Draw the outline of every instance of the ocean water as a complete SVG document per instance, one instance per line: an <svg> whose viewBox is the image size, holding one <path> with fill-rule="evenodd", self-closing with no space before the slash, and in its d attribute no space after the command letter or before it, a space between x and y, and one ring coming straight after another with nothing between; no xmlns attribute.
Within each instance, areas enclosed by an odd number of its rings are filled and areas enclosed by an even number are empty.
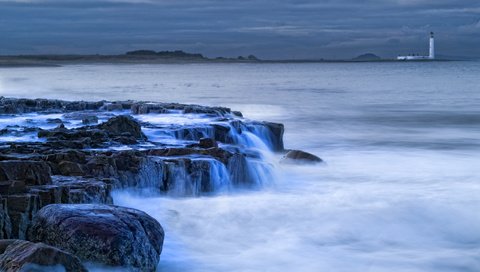
<svg viewBox="0 0 480 272"><path fill-rule="evenodd" d="M275 165L276 178L260 190L234 192L207 197L139 197L123 190L114 193L115 204L141 209L154 217L165 227L166 239L158 271L480 271L480 62L403 62L397 63L264 64L90 65L53 68L0 68L0 96L96 100L120 100L131 99L227 106L242 111L247 118L285 123L285 148L302 149L322 157L327 163L320 166L278 164L279 154L265 157Z"/></svg>

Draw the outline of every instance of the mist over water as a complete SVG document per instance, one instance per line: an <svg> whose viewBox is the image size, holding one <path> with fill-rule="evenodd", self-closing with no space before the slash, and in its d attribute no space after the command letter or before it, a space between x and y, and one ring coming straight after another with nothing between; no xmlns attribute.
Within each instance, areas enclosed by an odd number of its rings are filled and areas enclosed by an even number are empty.
<svg viewBox="0 0 480 272"><path fill-rule="evenodd" d="M4 96L96 100L146 100L228 106L251 119L285 123L285 146L314 153L326 161L324 166L295 166L278 164L279 156L268 152L268 147L262 147L265 160L274 165L274 180L261 189L235 191L201 198L177 197L145 197L123 191L114 192L115 204L141 209L157 219L165 227L166 239L158 271L480 271L480 155L480 62L429 62L421 63L285 64L106 65L70 66L55 68L32 68L0 69L0 95Z"/></svg>

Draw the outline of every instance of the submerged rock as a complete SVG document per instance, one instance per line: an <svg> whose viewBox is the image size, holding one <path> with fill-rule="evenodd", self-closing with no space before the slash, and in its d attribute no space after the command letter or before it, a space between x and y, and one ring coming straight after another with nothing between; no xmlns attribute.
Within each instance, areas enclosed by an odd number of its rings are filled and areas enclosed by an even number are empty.
<svg viewBox="0 0 480 272"><path fill-rule="evenodd" d="M98 123L98 117L93 115L87 115L89 116L84 116L82 119L82 123L85 124L94 124Z"/></svg>
<svg viewBox="0 0 480 272"><path fill-rule="evenodd" d="M59 249L42 243L33 243L28 241L18 240L0 240L0 271L10 272L19 271L48 271L63 270L69 272L82 272L87 270L78 258L65 251Z"/></svg>
<svg viewBox="0 0 480 272"><path fill-rule="evenodd" d="M289 150L282 159L281 162L284 163L320 163L324 161L320 158L310 153L299 150Z"/></svg>
<svg viewBox="0 0 480 272"><path fill-rule="evenodd" d="M105 265L114 266L134 267L143 271L155 271L161 254L164 236L163 228L157 221L143 212L133 209L109 205L80 204L76 205L64 205L54 204L42 208L35 217L30 231L29 240L37 242L42 242L60 248L77 256L85 261L97 262Z"/></svg>

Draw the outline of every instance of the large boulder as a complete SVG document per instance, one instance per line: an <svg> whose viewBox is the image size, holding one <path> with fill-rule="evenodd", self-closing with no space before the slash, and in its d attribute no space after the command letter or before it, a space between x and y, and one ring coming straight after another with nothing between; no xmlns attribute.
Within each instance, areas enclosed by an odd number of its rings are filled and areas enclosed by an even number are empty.
<svg viewBox="0 0 480 272"><path fill-rule="evenodd" d="M289 150L282 159L281 162L284 163L319 163L323 162L323 160L317 156L307 152L299 150Z"/></svg>
<svg viewBox="0 0 480 272"><path fill-rule="evenodd" d="M31 228L29 237L31 241L42 242L60 248L77 256L83 260L113 266L134 267L143 271L155 271L161 254L164 236L164 232L160 224L154 219L143 212L133 209L110 205L82 204L71 205L53 204L42 208L35 217Z"/></svg>
<svg viewBox="0 0 480 272"><path fill-rule="evenodd" d="M20 240L0 240L0 271L10 272L19 271L54 271L57 269L61 271L74 272L80 272L87 271L78 258L62 250L42 243L36 243Z"/></svg>

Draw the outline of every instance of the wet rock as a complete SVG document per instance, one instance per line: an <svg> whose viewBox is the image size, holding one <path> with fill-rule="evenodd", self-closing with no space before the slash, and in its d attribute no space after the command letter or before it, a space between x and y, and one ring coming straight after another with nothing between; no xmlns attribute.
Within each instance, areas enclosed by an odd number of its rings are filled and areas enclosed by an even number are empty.
<svg viewBox="0 0 480 272"><path fill-rule="evenodd" d="M50 118L46 120L48 122L46 123L53 124L62 124L63 122L63 120L59 118Z"/></svg>
<svg viewBox="0 0 480 272"><path fill-rule="evenodd" d="M279 152L284 150L283 136L284 134L284 125L279 123L267 122L262 122L262 124L268 128L271 134L269 135L272 146L273 151Z"/></svg>
<svg viewBox="0 0 480 272"><path fill-rule="evenodd" d="M243 114L239 111L232 111L232 114L238 117L243 117Z"/></svg>
<svg viewBox="0 0 480 272"><path fill-rule="evenodd" d="M58 169L60 174L66 176L83 176L84 174L84 172L80 165L80 164L70 161L61 161L58 165Z"/></svg>
<svg viewBox="0 0 480 272"><path fill-rule="evenodd" d="M37 213L30 231L29 237L31 241L42 242L60 248L77 256L84 261L90 261L112 266L134 267L143 271L155 271L162 250L164 231L158 222L143 212L137 210L115 206L86 204L78 205L60 205L56 204L44 207Z"/></svg>
<svg viewBox="0 0 480 272"><path fill-rule="evenodd" d="M136 102L131 105L131 110L132 114L164 113L175 112L180 111L187 114L189 113L200 114L209 114L215 116L222 116L230 113L232 111L228 108L222 107L209 107L197 105L190 105L174 103L162 103L140 102Z"/></svg>
<svg viewBox="0 0 480 272"><path fill-rule="evenodd" d="M66 112L73 111L94 110L98 109L104 105L104 101L95 102L75 101L72 102L59 100L47 99L32 99L20 98L22 99L0 97L0 114L6 114L29 113L33 112L52 113Z"/></svg>
<svg viewBox="0 0 480 272"><path fill-rule="evenodd" d="M10 195L6 196L7 200L7 208L8 214L12 225L11 234L6 236L13 237L21 239L25 239L27 230L33 216L38 210L38 196L34 194L30 194L26 194Z"/></svg>
<svg viewBox="0 0 480 272"><path fill-rule="evenodd" d="M7 239L11 238L12 229L11 222L10 218L7 211L7 199L1 196L0 197L0 238Z"/></svg>
<svg viewBox="0 0 480 272"><path fill-rule="evenodd" d="M81 151L75 150L71 149L73 150L63 150L60 152L58 152L51 154L46 155L46 161L54 163L59 163L63 161L75 162L80 164L84 164L86 161L86 153Z"/></svg>
<svg viewBox="0 0 480 272"><path fill-rule="evenodd" d="M36 185L51 184L51 178L50 176L51 172L49 167L45 162L37 161L7 160L5 161L0 161L0 181L4 181L23 180L28 185Z"/></svg>
<svg viewBox="0 0 480 272"><path fill-rule="evenodd" d="M82 123L85 124L94 124L98 123L98 118L97 116L89 115L90 116L86 116L82 118Z"/></svg>
<svg viewBox="0 0 480 272"><path fill-rule="evenodd" d="M119 111L123 110L130 109L131 105L131 102L114 102L112 103L108 103L104 105L103 109L109 111Z"/></svg>
<svg viewBox="0 0 480 272"><path fill-rule="evenodd" d="M98 124L98 128L105 131L110 135L117 136L132 136L138 139L146 139L145 135L141 131L141 127L139 123L130 116L126 115L120 115L110 119L106 122L99 125Z"/></svg>
<svg viewBox="0 0 480 272"><path fill-rule="evenodd" d="M136 144L138 140L146 140L145 136L141 131L141 127L139 123L131 117L126 115L122 115L111 118L106 122L95 126L90 126L72 129L68 129L63 126L63 124L52 130L40 130L38 133L38 137L43 138L47 138L47 143L57 149L63 148L78 149L83 149L89 147L100 147L107 145L111 142L115 142L125 144Z"/></svg>
<svg viewBox="0 0 480 272"><path fill-rule="evenodd" d="M4 195L17 194L25 193L27 189L25 182L26 181L20 180L12 180L14 181L8 180L10 181L4 181L0 182L0 195Z"/></svg>
<svg viewBox="0 0 480 272"><path fill-rule="evenodd" d="M218 144L217 143L214 139L210 138L201 138L199 141L199 147L204 148L218 148Z"/></svg>
<svg viewBox="0 0 480 272"><path fill-rule="evenodd" d="M300 150L289 150L282 159L281 162L284 163L320 163L324 161L320 158L310 153L305 152Z"/></svg>
<svg viewBox="0 0 480 272"><path fill-rule="evenodd" d="M80 272L87 271L78 258L72 255L67 252L51 246L41 243L33 243L28 241L18 240L0 240L0 270L8 272L21 271L52 271L59 266L68 272Z"/></svg>
<svg viewBox="0 0 480 272"><path fill-rule="evenodd" d="M230 133L231 127L224 125L217 124L213 124L214 132L214 139L220 142L225 143L233 143L233 139L230 135Z"/></svg>

